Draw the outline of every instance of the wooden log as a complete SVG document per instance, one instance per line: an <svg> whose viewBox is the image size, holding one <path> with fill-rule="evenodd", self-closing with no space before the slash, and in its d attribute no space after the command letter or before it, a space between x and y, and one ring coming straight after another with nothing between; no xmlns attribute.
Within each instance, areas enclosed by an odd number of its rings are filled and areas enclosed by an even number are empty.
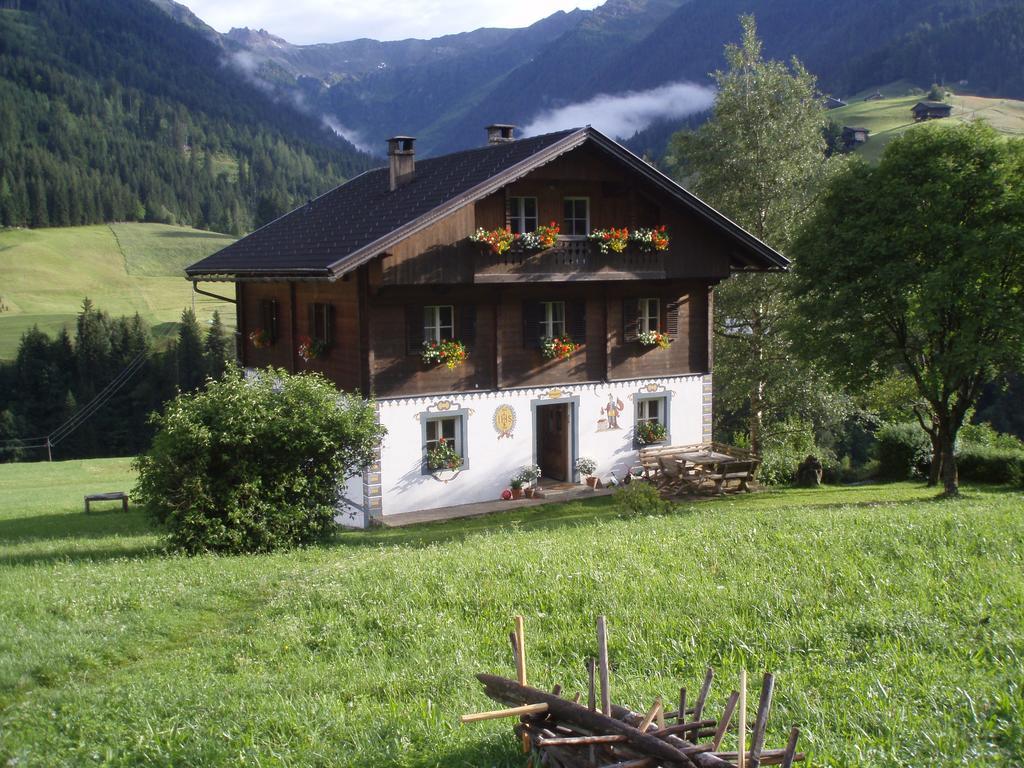
<svg viewBox="0 0 1024 768"><path fill-rule="evenodd" d="M627 737L620 734L615 734L611 735L594 735L567 737L539 738L536 743L541 747L552 746L583 746L595 744L602 744L621 743L626 741Z"/></svg>
<svg viewBox="0 0 1024 768"><path fill-rule="evenodd" d="M784 756L780 765L784 768L791 768L793 762L796 757L796 747L800 731L798 727L794 726L791 730L788 742L784 752Z"/></svg>
<svg viewBox="0 0 1024 768"><path fill-rule="evenodd" d="M513 681L489 674L480 674L476 677L485 685L485 692L490 698L503 703L513 705L544 703L548 705L548 711L554 720L570 725L581 731L591 734L618 734L628 736L626 743L632 749L656 759L658 763L670 766L692 766L693 762L687 755L665 741L645 733L622 721L586 709L572 702L552 696L547 692L521 685ZM724 762L714 764L725 766Z"/></svg>
<svg viewBox="0 0 1024 768"><path fill-rule="evenodd" d="M602 615L597 617L598 660L601 689L601 712L607 717L611 717L611 704L607 642L607 629L605 617Z"/></svg>
<svg viewBox="0 0 1024 768"><path fill-rule="evenodd" d="M552 695L556 696L560 696L561 695L562 687L560 684L556 684L553 688L552 691Z"/></svg>
<svg viewBox="0 0 1024 768"><path fill-rule="evenodd" d="M691 758L694 763L702 768L724 768L730 764L715 757L711 754L712 750L710 744L696 745L690 741L682 739L675 735L668 735L664 737L665 741L678 749ZM631 725L637 725L642 722L642 716L627 709L613 704L613 717ZM698 732L697 738L709 737L711 733ZM654 732L649 735L654 736Z"/></svg>
<svg viewBox="0 0 1024 768"><path fill-rule="evenodd" d="M761 753L763 748L774 688L774 676L767 672L764 676L757 713L751 740L749 768L759 768L761 761Z"/></svg>
<svg viewBox="0 0 1024 768"><path fill-rule="evenodd" d="M700 720L702 715L705 704L710 691L714 673L712 668L708 667L706 671L704 680L698 695L692 715L694 720Z"/></svg>
<svg viewBox="0 0 1024 768"><path fill-rule="evenodd" d="M746 768L746 669L740 669L739 697L738 734L738 743L737 768Z"/></svg>
<svg viewBox="0 0 1024 768"><path fill-rule="evenodd" d="M715 750L717 751L727 731L739 697L739 691L733 691L728 700L722 718L718 721L718 725L712 739L712 744Z"/></svg>
<svg viewBox="0 0 1024 768"><path fill-rule="evenodd" d="M520 614L515 617L515 631L516 635L518 652L517 659L517 678L520 684L524 686L527 685L525 636L524 619Z"/></svg>
<svg viewBox="0 0 1024 768"><path fill-rule="evenodd" d="M513 707L505 709L462 715L460 719L463 724L498 718L538 714L548 711L548 704L543 702L537 702Z"/></svg>
<svg viewBox="0 0 1024 768"><path fill-rule="evenodd" d="M641 758L639 759L631 760L614 763L602 767L605 768L651 768L657 764L652 758Z"/></svg>

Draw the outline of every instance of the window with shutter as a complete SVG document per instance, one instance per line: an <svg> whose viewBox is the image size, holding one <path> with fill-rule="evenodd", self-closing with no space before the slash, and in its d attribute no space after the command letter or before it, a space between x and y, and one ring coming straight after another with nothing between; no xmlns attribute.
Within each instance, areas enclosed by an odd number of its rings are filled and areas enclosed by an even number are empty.
<svg viewBox="0 0 1024 768"><path fill-rule="evenodd" d="M455 332L455 314L453 305L430 305L423 308L423 340L437 342L454 338Z"/></svg>
<svg viewBox="0 0 1024 768"><path fill-rule="evenodd" d="M522 308L523 328L523 347L528 348L540 348L543 331L542 325L545 315L544 303L535 301L525 301Z"/></svg>
<svg viewBox="0 0 1024 768"><path fill-rule="evenodd" d="M637 327L638 333L647 333L660 331L662 326L661 317L661 303L659 299L655 298L642 298L637 301L638 307L638 312Z"/></svg>
<svg viewBox="0 0 1024 768"><path fill-rule="evenodd" d="M334 308L332 304L326 303L311 303L310 308L309 326L311 339L318 344L325 350L333 344L334 330Z"/></svg>
<svg viewBox="0 0 1024 768"><path fill-rule="evenodd" d="M537 197L510 197L509 202L509 224L512 232L519 234L536 231L538 223L537 206Z"/></svg>
<svg viewBox="0 0 1024 768"><path fill-rule="evenodd" d="M543 309L543 313L541 320L540 334L541 338L558 338L566 335L566 304L562 301L556 301L554 302L541 302Z"/></svg>

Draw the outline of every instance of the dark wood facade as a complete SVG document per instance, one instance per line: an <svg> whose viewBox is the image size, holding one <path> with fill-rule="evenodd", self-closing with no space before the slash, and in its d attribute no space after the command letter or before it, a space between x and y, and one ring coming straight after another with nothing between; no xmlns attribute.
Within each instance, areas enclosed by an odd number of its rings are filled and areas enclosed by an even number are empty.
<svg viewBox="0 0 1024 768"><path fill-rule="evenodd" d="M710 322L713 285L729 275L733 243L697 214L671 201L649 181L615 163L586 145L562 156L479 201L470 202L337 281L257 281L236 283L243 365L323 372L343 389L392 397L709 373L711 366ZM563 238L555 247L537 254L493 254L468 239L477 226L493 230L509 222L509 199L522 196L536 198L539 223L561 222L565 197L587 197L590 228L666 226L671 240L668 251L600 254L597 245L584 239ZM423 364L416 326L422 322L424 306L453 306L455 336L468 346L468 360L454 369ZM545 301L566 302L566 333L581 345L568 360L544 360L538 347L539 335L531 324L533 308ZM661 307L660 328L674 340L667 349L641 346L629 329L631 308L639 298L657 298ZM309 305L318 302L332 305L331 346L320 356L306 363L298 354L299 338L312 334ZM277 302L277 339L267 348L257 348L248 336L266 324L267 301Z"/></svg>

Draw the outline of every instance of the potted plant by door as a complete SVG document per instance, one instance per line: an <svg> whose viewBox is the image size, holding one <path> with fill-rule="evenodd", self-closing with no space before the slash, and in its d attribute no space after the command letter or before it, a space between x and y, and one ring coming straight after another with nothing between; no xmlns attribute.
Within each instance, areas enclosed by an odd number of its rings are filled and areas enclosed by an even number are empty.
<svg viewBox="0 0 1024 768"><path fill-rule="evenodd" d="M576 468L585 479L587 484L592 488L595 487L598 479L595 474L597 467L597 463L594 459L587 457L580 457L576 463Z"/></svg>
<svg viewBox="0 0 1024 768"><path fill-rule="evenodd" d="M523 484L524 493L527 498L533 498L537 489L537 482L541 474L540 466L534 465L527 465L521 469L517 477Z"/></svg>
<svg viewBox="0 0 1024 768"><path fill-rule="evenodd" d="M510 484L512 499L517 500L523 498L523 482L518 476L511 478Z"/></svg>

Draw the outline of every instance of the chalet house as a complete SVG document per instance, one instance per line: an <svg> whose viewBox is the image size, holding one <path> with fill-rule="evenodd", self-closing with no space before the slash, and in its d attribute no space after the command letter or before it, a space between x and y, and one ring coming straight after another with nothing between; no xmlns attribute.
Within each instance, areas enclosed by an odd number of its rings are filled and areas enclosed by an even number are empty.
<svg viewBox="0 0 1024 768"><path fill-rule="evenodd" d="M943 102L931 101L920 101L911 108L915 122L920 122L928 120L946 118L951 115L952 105Z"/></svg>
<svg viewBox="0 0 1024 768"><path fill-rule="evenodd" d="M294 371L319 371L344 389L373 395L387 435L377 462L348 484L339 511L348 524L363 526L395 513L497 499L521 467L538 464L546 479L578 483L577 458L594 458L600 476L621 476L635 463L641 438L684 444L711 440L713 287L737 271L786 270L786 259L614 141L590 127L515 140L511 126L489 126L487 146L417 161L413 138L400 136L388 140L388 166L366 172L186 269L191 282L228 281L234 284L241 364L252 371L270 365Z"/></svg>
<svg viewBox="0 0 1024 768"><path fill-rule="evenodd" d="M841 136L841 141L845 149L852 149L867 142L870 134L869 128L843 126Z"/></svg>

